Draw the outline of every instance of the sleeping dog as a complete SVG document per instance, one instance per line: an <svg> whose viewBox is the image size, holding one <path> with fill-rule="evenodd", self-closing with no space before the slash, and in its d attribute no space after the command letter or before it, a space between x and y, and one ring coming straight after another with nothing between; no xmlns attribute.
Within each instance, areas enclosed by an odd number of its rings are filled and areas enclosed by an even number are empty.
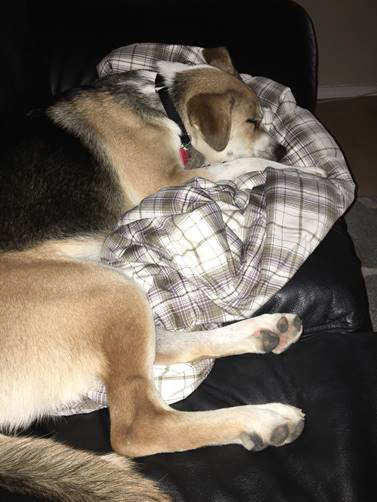
<svg viewBox="0 0 377 502"><path fill-rule="evenodd" d="M247 353L280 353L300 338L302 323L294 314L264 315L211 331L184 333L155 332L152 313L144 292L137 284L99 262L101 243L121 214L161 187L182 185L197 176L215 181L233 178L274 163L284 153L282 147L261 127L262 109L254 92L241 81L225 48L203 50L207 65L191 66L161 62L157 78L152 72L140 71L111 75L88 86L68 91L46 109L28 117L29 131L18 134L1 157L1 174L0 335L0 428L9 433L84 396L99 378L107 387L111 422L111 443L116 454L101 456L76 451L47 439L0 436L0 481L4 486L63 500L170 500L156 485L132 470L131 462L118 455L129 457L188 450L208 445L240 444L250 450L290 443L302 433L304 421L301 409L282 404L249 405L204 412L177 412L162 401L151 378L152 365ZM185 166L187 149L205 164Z"/></svg>

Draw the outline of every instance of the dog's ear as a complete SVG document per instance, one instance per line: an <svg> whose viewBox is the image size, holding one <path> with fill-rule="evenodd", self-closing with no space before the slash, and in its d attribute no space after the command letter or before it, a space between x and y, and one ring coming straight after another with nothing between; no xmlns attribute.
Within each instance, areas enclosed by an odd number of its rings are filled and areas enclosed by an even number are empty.
<svg viewBox="0 0 377 502"><path fill-rule="evenodd" d="M234 102L234 97L229 93L220 94L204 93L192 97L189 101L187 107L188 118L191 126L198 129L206 143L216 151L222 151L228 143L230 134L232 109Z"/></svg>
<svg viewBox="0 0 377 502"><path fill-rule="evenodd" d="M216 48L207 48L203 49L203 54L204 58L208 64L218 68L223 71L231 74L238 77L238 72L234 67L228 50L224 47L218 47Z"/></svg>

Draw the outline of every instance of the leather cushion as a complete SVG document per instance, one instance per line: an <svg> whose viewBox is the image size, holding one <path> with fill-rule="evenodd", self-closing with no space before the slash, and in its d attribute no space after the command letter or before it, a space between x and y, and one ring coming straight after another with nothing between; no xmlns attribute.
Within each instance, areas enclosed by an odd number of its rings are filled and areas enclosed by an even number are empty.
<svg viewBox="0 0 377 502"><path fill-rule="evenodd" d="M375 417L377 413L377 401L373 398L377 384L377 372L375 362L377 355L377 336L369 333L323 333L319 336L304 338L282 355L248 355L217 360L214 369L206 380L190 397L173 406L181 410L206 410L251 403L255 404L277 401L301 407L306 414L306 424L302 436L291 444L280 448L269 448L257 453L249 452L240 446L209 447L182 453L154 455L137 460L141 469L149 476L157 480L171 492L175 502L235 502L251 500L255 502L295 502L372 501L371 494L375 492L375 472L377 445L375 430ZM40 425L33 433L47 434L76 447L102 452L109 451L109 419L107 409L85 415L78 415L57 421L51 420ZM5 500L25 500L17 494Z"/></svg>

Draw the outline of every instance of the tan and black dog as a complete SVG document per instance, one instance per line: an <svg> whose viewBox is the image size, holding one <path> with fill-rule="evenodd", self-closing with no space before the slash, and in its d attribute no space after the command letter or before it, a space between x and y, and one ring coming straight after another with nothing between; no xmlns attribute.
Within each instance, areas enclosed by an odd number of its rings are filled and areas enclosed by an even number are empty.
<svg viewBox="0 0 377 502"><path fill-rule="evenodd" d="M129 457L187 450L207 445L239 444L251 450L286 444L298 437L303 428L303 414L298 408L278 403L252 405L202 412L177 412L162 401L151 378L153 362L170 363L245 353L281 352L298 339L302 330L301 321L293 314L266 315L207 332L181 333L155 332L152 314L144 292L133 282L113 270L98 263L103 239L123 212L162 187L181 185L198 175L212 180L231 179L251 170L263 168L263 159L274 159L282 149L261 127L262 111L255 93L239 79L226 49L204 49L207 65L193 66L162 62L159 68L168 96L177 112L190 139L192 150L205 160L206 166L184 169L180 155L182 129L165 112L155 88L155 74L139 71L109 76L87 87L72 90L60 97L44 111L30 116L28 131L21 131L1 156L0 207L1 220L0 295L0 426L5 434L10 434L35 420L79 399L100 379L105 383L109 399L112 447L117 454ZM103 456L73 450L50 440L0 435L0 485L61 500L161 501L170 499L156 485L133 471L131 462L115 454Z"/></svg>

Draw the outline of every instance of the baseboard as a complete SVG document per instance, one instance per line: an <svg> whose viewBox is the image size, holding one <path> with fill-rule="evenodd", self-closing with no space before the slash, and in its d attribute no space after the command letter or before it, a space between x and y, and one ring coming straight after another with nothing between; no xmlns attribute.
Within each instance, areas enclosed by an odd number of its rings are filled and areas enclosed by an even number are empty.
<svg viewBox="0 0 377 502"><path fill-rule="evenodd" d="M369 84L371 85L351 86L347 85L325 86L319 86L318 91L318 100L337 99L341 99L359 97L369 95L377 95L377 84Z"/></svg>

